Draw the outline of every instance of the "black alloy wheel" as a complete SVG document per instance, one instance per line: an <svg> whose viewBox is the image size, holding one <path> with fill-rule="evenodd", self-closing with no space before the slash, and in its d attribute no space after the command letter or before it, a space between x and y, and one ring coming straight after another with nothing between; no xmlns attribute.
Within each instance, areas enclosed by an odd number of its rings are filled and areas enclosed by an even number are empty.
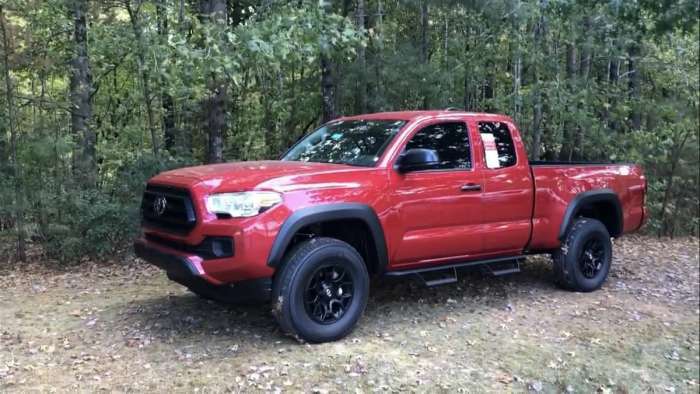
<svg viewBox="0 0 700 394"><path fill-rule="evenodd" d="M603 244L598 239L594 238L586 241L579 258L579 267L583 276L589 279L592 279L596 277L603 267L603 260L605 256L605 250Z"/></svg>
<svg viewBox="0 0 700 394"><path fill-rule="evenodd" d="M353 282L352 277L343 266L332 264L327 266L318 268L312 275L306 287L304 298L305 309L311 318L315 321L322 324L331 324L336 322L343 317L353 301Z"/></svg>

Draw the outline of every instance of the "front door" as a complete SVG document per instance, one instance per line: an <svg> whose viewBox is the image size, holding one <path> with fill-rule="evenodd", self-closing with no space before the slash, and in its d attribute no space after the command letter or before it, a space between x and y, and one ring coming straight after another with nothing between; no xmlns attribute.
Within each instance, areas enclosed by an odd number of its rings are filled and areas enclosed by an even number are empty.
<svg viewBox="0 0 700 394"><path fill-rule="evenodd" d="M407 142L404 150L416 148L432 149L438 154L439 165L433 169L397 174L393 177L393 202L401 221L402 235L398 247L392 259L395 265L407 268L411 266L435 264L453 259L468 258L480 252L482 245L481 236L478 228L481 223L481 190L482 180L479 171L474 170L472 148L466 123L454 121L430 124L418 130Z"/></svg>

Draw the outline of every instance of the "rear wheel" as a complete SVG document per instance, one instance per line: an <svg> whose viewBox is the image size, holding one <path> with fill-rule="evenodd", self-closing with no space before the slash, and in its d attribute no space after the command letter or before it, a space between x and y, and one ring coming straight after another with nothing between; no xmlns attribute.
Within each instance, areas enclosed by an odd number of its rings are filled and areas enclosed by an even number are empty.
<svg viewBox="0 0 700 394"><path fill-rule="evenodd" d="M294 248L285 258L284 264L276 274L273 284L273 313L283 331L301 340L317 343L338 340L351 332L364 311L367 302L369 290L369 278L366 266L362 258L354 248L345 242L335 239L320 237L302 243Z"/></svg>
<svg viewBox="0 0 700 394"><path fill-rule="evenodd" d="M573 224L568 231L562 246L553 255L555 281L563 288L574 291L589 292L600 288L607 278L610 269L612 258L612 245L609 233L604 225L598 220L587 218L579 218Z"/></svg>

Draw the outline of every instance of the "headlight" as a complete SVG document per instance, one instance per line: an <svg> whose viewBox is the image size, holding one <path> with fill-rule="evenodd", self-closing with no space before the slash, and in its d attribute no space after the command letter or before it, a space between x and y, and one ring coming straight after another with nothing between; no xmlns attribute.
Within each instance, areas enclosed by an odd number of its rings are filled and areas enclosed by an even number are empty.
<svg viewBox="0 0 700 394"><path fill-rule="evenodd" d="M226 214L232 217L249 217L254 216L271 207L281 202L282 198L279 193L273 192L254 191L252 192L228 193L214 194L206 197L206 207L209 212L216 214Z"/></svg>

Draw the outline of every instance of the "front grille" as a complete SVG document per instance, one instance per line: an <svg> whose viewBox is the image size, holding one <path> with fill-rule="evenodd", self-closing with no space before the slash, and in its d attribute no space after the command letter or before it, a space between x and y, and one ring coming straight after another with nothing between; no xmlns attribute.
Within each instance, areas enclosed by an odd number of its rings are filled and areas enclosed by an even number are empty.
<svg viewBox="0 0 700 394"><path fill-rule="evenodd" d="M179 234L187 234L193 229L196 223L196 216L191 197L187 190L161 186L148 185L144 193L141 206L142 221L145 226L156 228L168 232Z"/></svg>

